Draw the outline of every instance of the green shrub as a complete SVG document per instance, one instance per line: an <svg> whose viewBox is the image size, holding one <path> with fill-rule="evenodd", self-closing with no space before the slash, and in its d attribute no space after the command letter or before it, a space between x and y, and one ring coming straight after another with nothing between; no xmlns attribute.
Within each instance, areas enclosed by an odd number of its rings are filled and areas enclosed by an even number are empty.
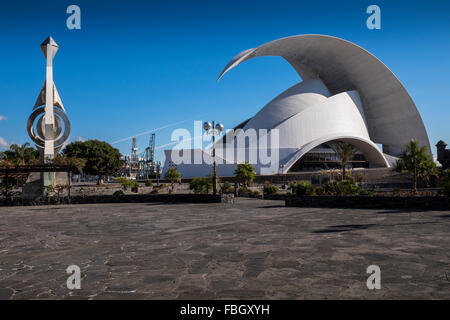
<svg viewBox="0 0 450 320"><path fill-rule="evenodd" d="M341 190L338 182L334 180L330 180L325 186L324 188L327 193L332 194L339 194Z"/></svg>
<svg viewBox="0 0 450 320"><path fill-rule="evenodd" d="M221 192L224 193L233 193L234 191L234 187L228 182L226 182L221 185Z"/></svg>
<svg viewBox="0 0 450 320"><path fill-rule="evenodd" d="M193 193L200 194L208 194L210 189L211 190L213 186L212 182L210 178L202 177L204 178L194 178L190 183L189 188L195 192Z"/></svg>
<svg viewBox="0 0 450 320"><path fill-rule="evenodd" d="M116 183L117 182L121 184L123 189L126 190L129 188L133 191L131 192L137 192L139 185L135 180L128 179L124 177L120 177L116 179Z"/></svg>
<svg viewBox="0 0 450 320"><path fill-rule="evenodd" d="M114 196L121 196L125 195L123 191L124 190L118 190L114 192L113 195Z"/></svg>
<svg viewBox="0 0 450 320"><path fill-rule="evenodd" d="M329 181L325 186L325 191L330 194L345 195L354 195L359 194L359 190L355 183L351 180L345 180L341 182L333 181Z"/></svg>
<svg viewBox="0 0 450 320"><path fill-rule="evenodd" d="M147 179L145 183L145 186L148 187L152 187L153 186L152 181L151 179Z"/></svg>
<svg viewBox="0 0 450 320"><path fill-rule="evenodd" d="M315 193L315 189L311 182L307 181L300 181L299 183L291 185L292 192L297 195L314 195Z"/></svg>
<svg viewBox="0 0 450 320"><path fill-rule="evenodd" d="M324 187L320 186L319 186L315 188L315 194L319 195L323 195L325 194L325 190Z"/></svg>
<svg viewBox="0 0 450 320"><path fill-rule="evenodd" d="M370 192L364 189L360 189L359 191L359 195L364 196L373 196L373 192Z"/></svg>
<svg viewBox="0 0 450 320"><path fill-rule="evenodd" d="M265 185L263 191L264 195L268 195L277 194L279 191L278 187L277 187L273 185Z"/></svg>
<svg viewBox="0 0 450 320"><path fill-rule="evenodd" d="M342 188L342 193L345 195L354 195L359 194L359 189L354 182L355 181L349 180L344 180L344 181L340 183Z"/></svg>

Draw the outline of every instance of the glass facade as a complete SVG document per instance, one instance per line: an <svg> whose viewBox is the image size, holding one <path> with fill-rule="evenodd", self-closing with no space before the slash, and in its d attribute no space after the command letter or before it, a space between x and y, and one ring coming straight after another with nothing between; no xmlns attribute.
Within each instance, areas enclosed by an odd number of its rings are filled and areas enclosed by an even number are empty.
<svg viewBox="0 0 450 320"><path fill-rule="evenodd" d="M289 172L310 171L324 170L331 169L336 169L341 168L340 162L339 158L332 148L327 144L323 144L313 149L302 157L290 168ZM368 168L369 164L366 160L362 152L358 151L355 155L349 162L347 165L347 168Z"/></svg>

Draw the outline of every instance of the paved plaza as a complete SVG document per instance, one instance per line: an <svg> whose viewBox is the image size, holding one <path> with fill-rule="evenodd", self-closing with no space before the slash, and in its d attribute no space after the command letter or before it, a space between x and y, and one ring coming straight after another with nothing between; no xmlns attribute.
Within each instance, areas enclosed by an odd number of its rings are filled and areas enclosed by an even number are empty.
<svg viewBox="0 0 450 320"><path fill-rule="evenodd" d="M450 299L450 212L352 209L292 208L284 207L284 202L240 198L233 204L161 204L153 203L105 204L26 207L0 207L0 299L399 299ZM366 286L367 275L366 270L369 265L378 265L381 269L381 290L368 290ZM68 290L66 267L77 264L81 270L81 290Z"/></svg>

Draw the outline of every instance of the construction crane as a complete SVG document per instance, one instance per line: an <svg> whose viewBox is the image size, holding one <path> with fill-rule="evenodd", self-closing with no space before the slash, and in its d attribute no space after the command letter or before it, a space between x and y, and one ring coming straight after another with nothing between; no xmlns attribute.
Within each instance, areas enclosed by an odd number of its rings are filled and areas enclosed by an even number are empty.
<svg viewBox="0 0 450 320"><path fill-rule="evenodd" d="M151 178L156 176L157 170L159 170L156 165L154 156L155 152L155 133L152 133L150 138L148 147L145 149L141 162L141 173L140 178L147 179Z"/></svg>
<svg viewBox="0 0 450 320"><path fill-rule="evenodd" d="M144 158L146 163L153 166L154 161L155 143L155 133L152 133L152 134L149 141L149 145L145 150L145 154Z"/></svg>

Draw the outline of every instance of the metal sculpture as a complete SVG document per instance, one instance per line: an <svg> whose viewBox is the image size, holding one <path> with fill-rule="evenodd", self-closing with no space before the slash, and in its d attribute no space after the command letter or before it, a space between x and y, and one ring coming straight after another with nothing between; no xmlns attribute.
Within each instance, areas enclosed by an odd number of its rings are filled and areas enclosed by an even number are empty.
<svg viewBox="0 0 450 320"><path fill-rule="evenodd" d="M59 47L52 37L49 36L40 46L43 53L46 59L46 80L40 92L27 123L27 130L30 137L35 143L38 149L43 155L46 162L54 158L55 154L58 153L62 146L69 136L70 132L70 123L66 115L64 107L53 80L53 59Z"/></svg>

